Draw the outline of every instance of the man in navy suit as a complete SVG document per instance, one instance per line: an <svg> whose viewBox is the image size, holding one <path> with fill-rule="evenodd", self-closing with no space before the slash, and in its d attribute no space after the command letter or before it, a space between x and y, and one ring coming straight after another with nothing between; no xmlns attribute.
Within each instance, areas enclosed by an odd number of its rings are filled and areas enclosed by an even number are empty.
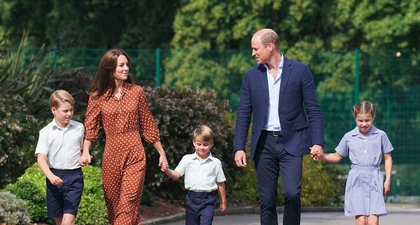
<svg viewBox="0 0 420 225"><path fill-rule="evenodd" d="M244 169L247 165L245 149L248 132L252 119L252 131L250 151L250 157L254 162L261 201L261 210L260 219L262 225L277 225L277 189L279 174L282 178L284 203L283 225L299 225L301 216L301 188L303 155L311 153L312 157L317 161L323 154L323 148L325 144L322 112L316 93L313 79L310 69L303 63L286 58L279 50L279 38L275 31L268 29L261 29L254 34L251 41L252 56L256 58L258 65L247 71L244 76L241 88L241 92L235 127L234 144L234 158L237 166Z"/></svg>

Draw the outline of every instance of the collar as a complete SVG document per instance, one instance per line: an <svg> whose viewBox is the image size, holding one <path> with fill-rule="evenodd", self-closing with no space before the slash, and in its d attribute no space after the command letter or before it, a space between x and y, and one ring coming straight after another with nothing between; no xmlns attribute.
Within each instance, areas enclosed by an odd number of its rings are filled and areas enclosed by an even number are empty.
<svg viewBox="0 0 420 225"><path fill-rule="evenodd" d="M353 136L358 136L362 134L359 131L359 130L357 126L351 131L350 130L350 135ZM373 124L367 136L370 136L374 134L378 134L379 132L378 133L378 128L376 128Z"/></svg>
<svg viewBox="0 0 420 225"><path fill-rule="evenodd" d="M69 128L72 124L71 125L72 121L71 119L68 124L67 123L66 127L62 128L59 126L58 125L56 122L55 118L53 118L52 123L52 128L55 129L65 129Z"/></svg>
<svg viewBox="0 0 420 225"><path fill-rule="evenodd" d="M211 152L209 152L209 156L205 159L202 161L206 161L209 160L213 161L214 157L212 156ZM198 153L194 152L194 156L193 159L200 159L197 154Z"/></svg>
<svg viewBox="0 0 420 225"><path fill-rule="evenodd" d="M278 70L282 69L284 65L284 58L285 58L283 54L280 53L281 57L281 59L280 63L278 67ZM263 64L263 66L267 69L265 70L269 70L268 66L266 65L268 64Z"/></svg>

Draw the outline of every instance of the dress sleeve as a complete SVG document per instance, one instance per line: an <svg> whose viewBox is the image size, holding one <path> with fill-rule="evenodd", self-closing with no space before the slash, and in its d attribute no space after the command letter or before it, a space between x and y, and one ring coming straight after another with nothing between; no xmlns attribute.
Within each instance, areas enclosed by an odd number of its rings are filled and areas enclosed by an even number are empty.
<svg viewBox="0 0 420 225"><path fill-rule="evenodd" d="M85 129L85 134L84 139L89 141L93 143L97 140L98 133L102 118L100 104L101 98L94 99L91 95L89 98L85 121L84 123Z"/></svg>
<svg viewBox="0 0 420 225"><path fill-rule="evenodd" d="M160 141L160 137L159 130L153 116L152 115L149 109L147 101L146 96L142 88L141 89L139 95L138 102L139 100L139 118L141 134L145 141L149 143L155 143L159 141Z"/></svg>
<svg viewBox="0 0 420 225"><path fill-rule="evenodd" d="M337 153L344 157L347 157L349 154L349 146L348 141L346 135L344 135L338 145L335 149Z"/></svg>
<svg viewBox="0 0 420 225"><path fill-rule="evenodd" d="M388 153L392 151L393 151L394 148L393 147L386 133L384 132L381 138L382 145L381 143L382 151L384 153Z"/></svg>

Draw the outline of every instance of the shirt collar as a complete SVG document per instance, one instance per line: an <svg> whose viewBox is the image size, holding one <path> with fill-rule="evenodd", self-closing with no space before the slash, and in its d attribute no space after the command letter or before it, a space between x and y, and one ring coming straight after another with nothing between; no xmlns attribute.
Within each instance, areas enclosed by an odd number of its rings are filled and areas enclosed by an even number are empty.
<svg viewBox="0 0 420 225"><path fill-rule="evenodd" d="M285 55L281 54L282 57L281 58L280 65L279 63L278 70L281 70L283 68L284 64L284 56ZM265 64L263 64L266 69L269 70L267 65Z"/></svg>
<svg viewBox="0 0 420 225"><path fill-rule="evenodd" d="M71 122L73 121L70 120L68 124L67 124L65 128L62 128L59 126L58 125L56 122L55 117L52 121L52 127L58 129L64 129L68 128L72 125Z"/></svg>
<svg viewBox="0 0 420 225"><path fill-rule="evenodd" d="M209 152L209 156L204 160L202 161L206 161L209 160L213 161L213 157L214 158L211 153L212 152ZM199 159L199 158L196 152L194 152L194 156L193 159Z"/></svg>
<svg viewBox="0 0 420 225"><path fill-rule="evenodd" d="M350 130L350 134L353 136L356 136L361 135L361 134L357 126L351 131ZM371 135L379 133L378 132L378 130L373 124L367 136L371 136Z"/></svg>

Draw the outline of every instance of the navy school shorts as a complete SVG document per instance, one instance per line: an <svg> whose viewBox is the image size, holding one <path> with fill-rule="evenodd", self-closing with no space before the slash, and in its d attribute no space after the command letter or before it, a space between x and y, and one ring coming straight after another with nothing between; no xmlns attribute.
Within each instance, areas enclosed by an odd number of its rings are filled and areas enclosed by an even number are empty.
<svg viewBox="0 0 420 225"><path fill-rule="evenodd" d="M54 169L50 168L53 174L59 177L63 180L63 186L55 186L46 178L46 184L47 188L46 192L47 202L47 214L49 218L61 217L65 214L71 214L76 216L80 202L83 190L84 184L83 173L81 168L76 169L72 170L64 170Z"/></svg>

